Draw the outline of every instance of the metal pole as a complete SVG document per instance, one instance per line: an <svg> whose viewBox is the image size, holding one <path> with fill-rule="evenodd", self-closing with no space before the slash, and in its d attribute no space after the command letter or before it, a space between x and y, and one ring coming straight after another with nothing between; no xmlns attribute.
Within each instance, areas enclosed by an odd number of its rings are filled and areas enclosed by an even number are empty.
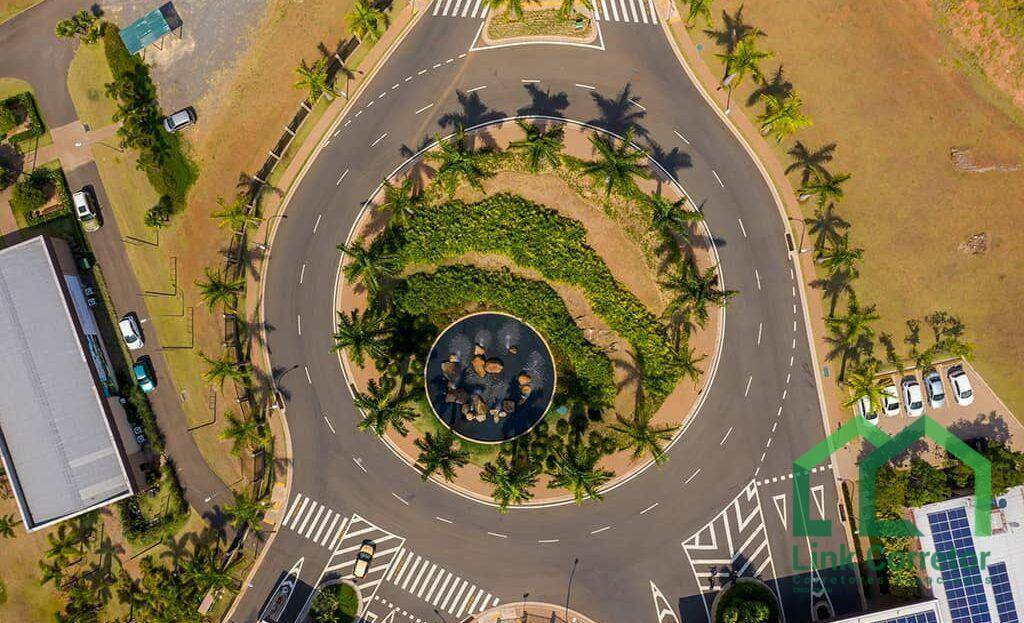
<svg viewBox="0 0 1024 623"><path fill-rule="evenodd" d="M566 599L565 606L565 613L564 620L568 623L568 612L570 600L572 583L577 566L579 562L579 558L575 558L573 564L569 578L567 589Z"/></svg>

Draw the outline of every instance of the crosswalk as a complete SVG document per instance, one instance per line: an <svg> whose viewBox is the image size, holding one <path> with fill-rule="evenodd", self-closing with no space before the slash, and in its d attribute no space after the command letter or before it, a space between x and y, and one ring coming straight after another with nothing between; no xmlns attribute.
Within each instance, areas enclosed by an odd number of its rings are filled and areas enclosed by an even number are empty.
<svg viewBox="0 0 1024 623"><path fill-rule="evenodd" d="M345 530L348 518L299 493L295 497L290 505L282 523L284 527L297 533L301 536L331 550L335 548Z"/></svg>
<svg viewBox="0 0 1024 623"><path fill-rule="evenodd" d="M593 4L593 15L595 20L606 22L618 22L655 25L659 23L653 0L591 0ZM434 0L431 15L440 17L469 18L481 19L486 17L489 8L486 0Z"/></svg>
<svg viewBox="0 0 1024 623"><path fill-rule="evenodd" d="M430 604L436 609L447 612L459 619L465 615L473 614L498 605L500 599L482 588L410 550L406 550L400 553L398 558L385 577L386 581Z"/></svg>
<svg viewBox="0 0 1024 623"><path fill-rule="evenodd" d="M381 528L357 514L353 514L344 533L339 540L323 573L344 580L354 580L353 572L356 558L356 554L364 540L374 541L375 550L372 562L364 577L356 581L365 599L372 599L385 576L391 569L398 555L402 553L405 542L404 538Z"/></svg>

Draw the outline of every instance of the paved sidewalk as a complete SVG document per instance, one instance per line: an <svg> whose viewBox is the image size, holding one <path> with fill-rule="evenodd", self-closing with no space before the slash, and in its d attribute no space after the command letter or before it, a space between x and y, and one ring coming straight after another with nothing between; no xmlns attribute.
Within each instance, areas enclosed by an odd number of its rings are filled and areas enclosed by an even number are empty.
<svg viewBox="0 0 1024 623"><path fill-rule="evenodd" d="M564 606L535 602L520 602L511 604L504 604L483 612L468 620L472 623L597 623L583 614Z"/></svg>
<svg viewBox="0 0 1024 623"><path fill-rule="evenodd" d="M116 141L116 134L119 124L111 124L100 129L87 131L80 121L76 120L65 125L50 129L52 144L45 146L34 152L26 155L24 167L27 170L54 160L60 160L62 166L66 171L74 169L93 161L93 156L90 147L97 143L107 143L113 145Z"/></svg>

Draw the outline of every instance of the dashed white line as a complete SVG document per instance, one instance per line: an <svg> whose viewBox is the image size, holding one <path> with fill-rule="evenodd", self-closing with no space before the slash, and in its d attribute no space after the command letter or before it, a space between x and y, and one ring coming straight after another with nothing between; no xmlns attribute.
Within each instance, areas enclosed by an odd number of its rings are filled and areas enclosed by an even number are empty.
<svg viewBox="0 0 1024 623"><path fill-rule="evenodd" d="M375 104L375 100L372 100L368 102L366 107L367 109L371 107Z"/></svg>
<svg viewBox="0 0 1024 623"><path fill-rule="evenodd" d="M759 272L755 267L755 277L757 285L758 290L762 290L761 279L759 273Z"/></svg>
<svg viewBox="0 0 1024 623"><path fill-rule="evenodd" d="M352 122L351 118L350 120L346 120L344 124L344 127L348 127Z"/></svg>
<svg viewBox="0 0 1024 623"><path fill-rule="evenodd" d="M454 61L456 59L452 58L450 58L445 61L445 64L448 64Z"/></svg>
<svg viewBox="0 0 1024 623"><path fill-rule="evenodd" d="M499 533L491 532L487 532L487 534L494 537L499 538L507 539L508 537L507 535Z"/></svg>
<svg viewBox="0 0 1024 623"><path fill-rule="evenodd" d="M435 104L431 103L415 111L415 115L418 115L423 112L433 107L434 105Z"/></svg>
<svg viewBox="0 0 1024 623"><path fill-rule="evenodd" d="M306 268L305 262L302 266L300 271L299 282L300 286L302 284L304 280L304 276Z"/></svg>
<svg viewBox="0 0 1024 623"><path fill-rule="evenodd" d="M388 136L388 132L384 132L383 134L371 143L370 148L374 147L385 138Z"/></svg>
<svg viewBox="0 0 1024 623"><path fill-rule="evenodd" d="M719 185L723 188L725 187L724 183L718 173L713 168L712 172Z"/></svg>
<svg viewBox="0 0 1024 623"><path fill-rule="evenodd" d="M777 411L776 417L780 417L782 413L783 409L783 407L784 406L780 405Z"/></svg>
<svg viewBox="0 0 1024 623"><path fill-rule="evenodd" d="M788 389L785 389L782 395L782 400L784 401L786 398L788 394Z"/></svg>
<svg viewBox="0 0 1024 623"><path fill-rule="evenodd" d="M742 219L738 218L738 222L742 233L744 237L745 238L749 237L748 236L743 222Z"/></svg>
<svg viewBox="0 0 1024 623"><path fill-rule="evenodd" d="M791 373L787 373L786 382L786 384L789 384L791 380Z"/></svg>
<svg viewBox="0 0 1024 623"><path fill-rule="evenodd" d="M365 112L361 109L362 110L357 111L354 117L358 117Z"/></svg>
<svg viewBox="0 0 1024 623"><path fill-rule="evenodd" d="M698 468L695 472L684 481L684 484L689 484L702 470L702 468Z"/></svg>
<svg viewBox="0 0 1024 623"><path fill-rule="evenodd" d="M365 473L368 473L367 469L363 466L361 459L357 458L358 457L353 457L352 459L355 464Z"/></svg>
<svg viewBox="0 0 1024 623"><path fill-rule="evenodd" d="M302 330L301 315L297 315L297 332L300 337L302 334Z"/></svg>
<svg viewBox="0 0 1024 623"><path fill-rule="evenodd" d="M338 187L348 174L350 169L346 169L341 175L336 182L336 187L337 185Z"/></svg>
<svg viewBox="0 0 1024 623"><path fill-rule="evenodd" d="M393 90L397 89L399 87L399 83L395 83L391 88Z"/></svg>
<svg viewBox="0 0 1024 623"><path fill-rule="evenodd" d="M327 417L328 416L324 415L323 418L325 422L333 434L337 434L333 426L330 421Z"/></svg>
<svg viewBox="0 0 1024 623"><path fill-rule="evenodd" d="M438 63L433 66L434 69L441 67L442 63Z"/></svg>
<svg viewBox="0 0 1024 623"><path fill-rule="evenodd" d="M640 104L640 103L633 99L628 99L629 103L638 108L641 110L646 112L646 108Z"/></svg>
<svg viewBox="0 0 1024 623"><path fill-rule="evenodd" d="M403 504L407 506L409 506L409 502L404 499L396 493L392 492L391 495Z"/></svg>
<svg viewBox="0 0 1024 623"><path fill-rule="evenodd" d="M537 541L539 543L543 543L547 544L552 543L557 543L561 541L558 539L542 539Z"/></svg>
<svg viewBox="0 0 1024 623"><path fill-rule="evenodd" d="M765 448L770 448L771 444L773 440L773 437L769 437L766 443Z"/></svg>
<svg viewBox="0 0 1024 623"><path fill-rule="evenodd" d="M612 527L610 526L604 526L604 527L594 530L589 533L592 535L597 534L608 530Z"/></svg>
<svg viewBox="0 0 1024 623"><path fill-rule="evenodd" d="M775 433L778 426L778 421L775 421L773 424L772 430L770 431L774 434Z"/></svg>
<svg viewBox="0 0 1024 623"><path fill-rule="evenodd" d="M748 381L747 381L744 393L744 397L747 397L752 383L752 375L748 377Z"/></svg>
<svg viewBox="0 0 1024 623"><path fill-rule="evenodd" d="M763 452L760 458L760 462L763 462L766 456L766 452Z"/></svg>
<svg viewBox="0 0 1024 623"><path fill-rule="evenodd" d="M793 338L791 348L794 349L796 348L796 338Z"/></svg>
<svg viewBox="0 0 1024 623"><path fill-rule="evenodd" d="M797 321L795 320L793 320L793 331L796 332L797 330Z"/></svg>
<svg viewBox="0 0 1024 623"><path fill-rule="evenodd" d="M307 379L308 384L312 385L311 377L307 366L304 366L305 375Z"/></svg>
<svg viewBox="0 0 1024 623"><path fill-rule="evenodd" d="M719 446L723 446L733 430L734 427L730 426L730 427L725 434L721 440Z"/></svg>
<svg viewBox="0 0 1024 623"><path fill-rule="evenodd" d="M796 304L793 304L793 313L796 314L797 312L796 308Z"/></svg>
<svg viewBox="0 0 1024 623"><path fill-rule="evenodd" d="M417 72L417 75L421 75L425 74L427 70L426 69L422 69Z"/></svg>
<svg viewBox="0 0 1024 623"><path fill-rule="evenodd" d="M314 234L318 231L317 230L322 218L322 214L318 214L313 227L313 232Z"/></svg>
<svg viewBox="0 0 1024 623"><path fill-rule="evenodd" d="M759 474L760 470L760 466L758 466L755 470L754 475L755 479L758 474Z"/></svg>
<svg viewBox="0 0 1024 623"><path fill-rule="evenodd" d="M458 55L459 60L460 59L464 58L468 55L466 53L462 53Z"/></svg>
<svg viewBox="0 0 1024 623"><path fill-rule="evenodd" d="M378 99L381 99L386 96L386 92L383 92L379 94Z"/></svg>
<svg viewBox="0 0 1024 623"><path fill-rule="evenodd" d="M485 85L480 85L482 86L475 87L466 91L467 94L482 90L487 88L487 86Z"/></svg>
<svg viewBox="0 0 1024 623"><path fill-rule="evenodd" d="M449 524L453 524L454 523L452 520L444 518L439 516L435 516L435 519L442 522Z"/></svg>
<svg viewBox="0 0 1024 623"><path fill-rule="evenodd" d="M790 361L789 362L789 366L792 367L794 363L794 356L791 355Z"/></svg>
<svg viewBox="0 0 1024 623"><path fill-rule="evenodd" d="M407 82L412 80L413 76L409 75L411 76L407 76L404 80L404 82Z"/></svg>
<svg viewBox="0 0 1024 623"><path fill-rule="evenodd" d="M581 88L589 90L595 90L596 87L589 85L577 83L575 83L575 86Z"/></svg>
<svg viewBox="0 0 1024 623"><path fill-rule="evenodd" d="M332 136L332 138L336 138L341 132L341 129L337 129Z"/></svg>
<svg viewBox="0 0 1024 623"><path fill-rule="evenodd" d="M538 79L521 79L521 82L525 84L533 84L538 83L541 81Z"/></svg>
<svg viewBox="0 0 1024 623"><path fill-rule="evenodd" d="M655 508L660 504L659 502L655 502L640 512L640 515L646 514L646 513Z"/></svg>
<svg viewBox="0 0 1024 623"><path fill-rule="evenodd" d="M681 140L685 143L689 145L690 143L684 136L677 131L674 131L674 134Z"/></svg>
<svg viewBox="0 0 1024 623"><path fill-rule="evenodd" d="M763 322L759 322L759 324L757 336L757 345L760 345L762 337L763 326Z"/></svg>

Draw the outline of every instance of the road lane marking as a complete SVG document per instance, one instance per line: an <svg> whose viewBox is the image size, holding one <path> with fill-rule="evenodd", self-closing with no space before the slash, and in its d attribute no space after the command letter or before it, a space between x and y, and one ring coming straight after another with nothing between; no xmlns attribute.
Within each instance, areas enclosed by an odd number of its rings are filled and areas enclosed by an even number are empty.
<svg viewBox="0 0 1024 623"><path fill-rule="evenodd" d="M791 373L787 373L786 382L786 384L789 384L791 379Z"/></svg>
<svg viewBox="0 0 1024 623"><path fill-rule="evenodd" d="M338 187L348 174L350 169L346 169L341 175L336 182L336 187L337 185Z"/></svg>
<svg viewBox="0 0 1024 623"><path fill-rule="evenodd" d="M744 224L742 220L743 219L737 218L741 231L744 237L744 238L748 238L747 232L744 225Z"/></svg>
<svg viewBox="0 0 1024 623"><path fill-rule="evenodd" d="M698 468L693 474L684 481L684 485L690 483L702 470L702 468Z"/></svg>
<svg viewBox="0 0 1024 623"><path fill-rule="evenodd" d="M744 393L744 397L747 397L752 383L752 375L748 377L748 381L747 381Z"/></svg>
<svg viewBox="0 0 1024 623"><path fill-rule="evenodd" d="M363 466L362 461L361 459L357 457L353 457L352 459L355 464L365 473L368 473L366 468Z"/></svg>
<svg viewBox="0 0 1024 623"><path fill-rule="evenodd" d="M440 63L438 63L434 65L433 68L434 69L441 67L442 64Z"/></svg>
<svg viewBox="0 0 1024 623"><path fill-rule="evenodd" d="M755 277L757 285L757 287L759 291L762 289L761 280L759 273L759 272L755 267Z"/></svg>
<svg viewBox="0 0 1024 623"><path fill-rule="evenodd" d="M521 83L528 84L533 84L540 83L540 79L521 79Z"/></svg>
<svg viewBox="0 0 1024 623"><path fill-rule="evenodd" d="M655 502L640 512L640 515L643 515L657 507L660 503L659 502Z"/></svg>
<svg viewBox="0 0 1024 623"><path fill-rule="evenodd" d="M327 417L328 416L324 415L323 418L330 430L331 430L332 434L336 434L336 432L333 426L330 421Z"/></svg>
<svg viewBox="0 0 1024 623"><path fill-rule="evenodd" d="M725 187L724 183L718 173L713 169L712 168L712 172L719 185L723 188Z"/></svg>
<svg viewBox="0 0 1024 623"><path fill-rule="evenodd" d="M689 146L690 143L684 136L677 131L674 131L675 135L685 143Z"/></svg>
<svg viewBox="0 0 1024 623"><path fill-rule="evenodd" d="M322 218L322 213L318 214L313 227L313 231L314 235L316 233Z"/></svg>
<svg viewBox="0 0 1024 623"><path fill-rule="evenodd" d="M469 93L473 93L487 88L487 86L486 85L482 85L473 88L466 91L467 95Z"/></svg>
<svg viewBox="0 0 1024 623"><path fill-rule="evenodd" d="M303 494L297 494L290 508L286 514L284 518L281 523L287 525L289 521L292 517L301 500L303 499Z"/></svg>
<svg viewBox="0 0 1024 623"><path fill-rule="evenodd" d="M646 112L646 108L639 103L639 102L634 99L628 99L629 103L638 108L642 111Z"/></svg>
<svg viewBox="0 0 1024 623"><path fill-rule="evenodd" d="M792 367L794 363L794 356L791 355L790 361L789 362L789 366Z"/></svg>
<svg viewBox="0 0 1024 623"><path fill-rule="evenodd" d="M297 315L297 331L299 336L303 335L302 334L302 330L301 315Z"/></svg>
<svg viewBox="0 0 1024 623"><path fill-rule="evenodd" d="M402 503L407 506L409 506L409 502L404 499L400 496L393 492L392 491L392 496L394 497Z"/></svg>
<svg viewBox="0 0 1024 623"><path fill-rule="evenodd" d="M546 544L557 543L561 541L558 539L542 539L537 541L539 542L537 543L542 543Z"/></svg>
<svg viewBox="0 0 1024 623"><path fill-rule="evenodd" d="M431 103L415 111L415 114L418 115L423 112L433 107L434 105L435 104Z"/></svg>
<svg viewBox="0 0 1024 623"><path fill-rule="evenodd" d="M759 325L757 337L757 345L760 345L762 337L763 326L763 322L759 322Z"/></svg>
<svg viewBox="0 0 1024 623"><path fill-rule="evenodd" d="M371 143L370 148L374 147L379 143L385 138L388 136L388 132L384 132L381 136Z"/></svg>
<svg viewBox="0 0 1024 623"><path fill-rule="evenodd" d="M721 440L719 446L723 446L733 430L734 427L730 426L730 427L725 434Z"/></svg>
<svg viewBox="0 0 1024 623"><path fill-rule="evenodd" d="M439 516L435 516L435 519L442 522L449 524L453 524L453 521L449 519L443 518Z"/></svg>
<svg viewBox="0 0 1024 623"><path fill-rule="evenodd" d="M507 535L499 533L491 532L487 532L487 534L494 537L507 539L508 537Z"/></svg>
<svg viewBox="0 0 1024 623"><path fill-rule="evenodd" d="M575 86L581 88L589 90L595 90L596 87L589 85L577 83L575 83Z"/></svg>
<svg viewBox="0 0 1024 623"><path fill-rule="evenodd" d="M312 383L309 371L307 366L304 366L304 369L307 380L310 385L312 384Z"/></svg>
<svg viewBox="0 0 1024 623"><path fill-rule="evenodd" d="M305 262L302 266L300 271L299 282L300 286L302 284L304 280L304 276L306 268Z"/></svg>
<svg viewBox="0 0 1024 623"><path fill-rule="evenodd" d="M597 534L608 530L612 527L609 525L610 526L605 526L601 528L594 530L589 533L592 535Z"/></svg>

